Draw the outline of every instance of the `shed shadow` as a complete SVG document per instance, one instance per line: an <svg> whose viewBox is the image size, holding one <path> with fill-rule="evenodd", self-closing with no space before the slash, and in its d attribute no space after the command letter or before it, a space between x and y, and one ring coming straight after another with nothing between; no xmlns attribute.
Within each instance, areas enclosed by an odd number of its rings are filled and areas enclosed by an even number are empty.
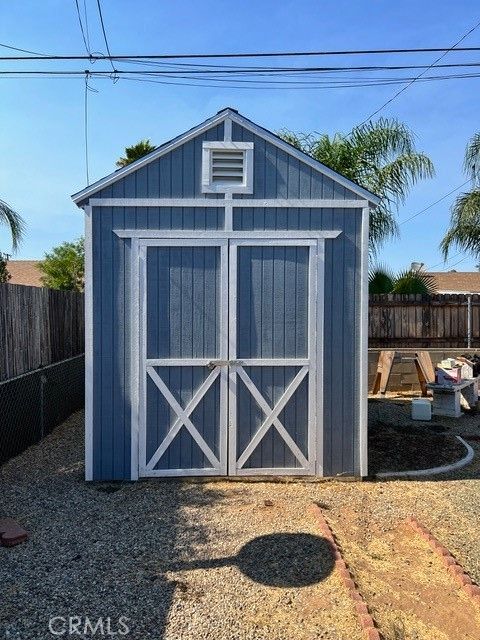
<svg viewBox="0 0 480 640"><path fill-rule="evenodd" d="M167 571L181 571L203 569L209 570L228 566L236 566L246 576L257 583L272 587L289 588L299 588L314 585L326 579L334 569L334 559L333 552L330 542L322 537L306 533L275 533L254 538L246 543L235 556L216 558L205 560L196 560L184 563L175 563L163 569Z"/></svg>

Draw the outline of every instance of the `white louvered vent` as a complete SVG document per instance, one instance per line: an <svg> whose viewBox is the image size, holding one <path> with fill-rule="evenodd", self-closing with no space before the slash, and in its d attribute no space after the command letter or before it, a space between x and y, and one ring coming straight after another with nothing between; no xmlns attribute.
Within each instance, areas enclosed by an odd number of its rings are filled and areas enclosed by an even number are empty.
<svg viewBox="0 0 480 640"><path fill-rule="evenodd" d="M202 171L201 176L203 193L253 193L253 142L235 141L203 141L202 146Z"/></svg>
<svg viewBox="0 0 480 640"><path fill-rule="evenodd" d="M244 160L245 156L243 150L224 149L212 149L211 156L211 179L213 183L242 184L244 181Z"/></svg>

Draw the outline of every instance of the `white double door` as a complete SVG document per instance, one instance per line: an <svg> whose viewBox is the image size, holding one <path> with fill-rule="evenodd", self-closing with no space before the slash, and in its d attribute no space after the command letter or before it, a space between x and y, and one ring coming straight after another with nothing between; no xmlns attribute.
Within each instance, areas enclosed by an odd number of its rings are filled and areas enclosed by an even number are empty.
<svg viewBox="0 0 480 640"><path fill-rule="evenodd" d="M292 474L319 474L321 395L318 391L321 356L322 314L318 283L323 281L323 241L310 238L272 238L250 239L231 238L147 240L139 240L139 349L138 388L139 476L170 476Z"/></svg>

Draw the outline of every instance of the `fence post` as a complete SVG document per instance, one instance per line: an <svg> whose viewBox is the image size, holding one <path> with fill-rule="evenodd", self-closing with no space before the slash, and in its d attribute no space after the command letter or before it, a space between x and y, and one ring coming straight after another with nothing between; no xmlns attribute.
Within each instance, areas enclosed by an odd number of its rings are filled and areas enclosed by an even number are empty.
<svg viewBox="0 0 480 640"><path fill-rule="evenodd" d="M471 349L472 335L472 298L471 294L468 294L467 299L467 347L469 351Z"/></svg>
<svg viewBox="0 0 480 640"><path fill-rule="evenodd" d="M47 378L43 372L40 378L40 439L44 439L44 434L45 412L44 406L45 396L45 385L47 382Z"/></svg>

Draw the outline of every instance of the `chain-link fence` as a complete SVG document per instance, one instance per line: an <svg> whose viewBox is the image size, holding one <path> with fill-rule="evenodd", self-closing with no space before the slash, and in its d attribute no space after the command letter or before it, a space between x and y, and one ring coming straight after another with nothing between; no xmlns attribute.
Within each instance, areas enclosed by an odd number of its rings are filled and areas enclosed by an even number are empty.
<svg viewBox="0 0 480 640"><path fill-rule="evenodd" d="M29 446L38 442L72 413L84 406L84 356L80 355L36 370L0 383L0 464L20 453Z"/></svg>

